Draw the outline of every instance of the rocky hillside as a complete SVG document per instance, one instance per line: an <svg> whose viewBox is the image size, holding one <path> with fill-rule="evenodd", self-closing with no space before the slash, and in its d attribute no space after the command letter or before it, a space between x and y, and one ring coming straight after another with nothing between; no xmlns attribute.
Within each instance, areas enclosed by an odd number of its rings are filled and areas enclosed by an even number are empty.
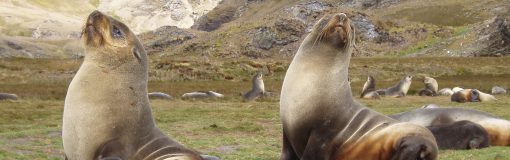
<svg viewBox="0 0 510 160"><path fill-rule="evenodd" d="M311 26L323 15L339 12L346 12L353 19L357 32L357 48L353 54L357 56L502 56L510 54L510 23L510 4L502 0L342 0L193 0L133 1L109 0L71 1L57 0L19 0L19 1L0 1L0 57L76 57L82 54L77 40L83 19L91 10L98 9L126 22L134 31L140 32L140 36L150 54L158 60L167 58L192 60L201 59L288 59L295 53L299 43L310 30Z"/></svg>

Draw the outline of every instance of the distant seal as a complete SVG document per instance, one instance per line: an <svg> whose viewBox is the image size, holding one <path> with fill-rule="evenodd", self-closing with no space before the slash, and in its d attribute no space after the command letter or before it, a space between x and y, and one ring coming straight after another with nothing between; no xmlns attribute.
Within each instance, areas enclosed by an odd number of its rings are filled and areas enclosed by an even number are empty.
<svg viewBox="0 0 510 160"><path fill-rule="evenodd" d="M414 123L423 126L433 126L449 124L463 120L467 120L475 123L481 126L486 130L489 135L490 145L501 146L510 146L510 121L497 117L488 113L472 109L464 108L456 108L443 107L439 108L435 108L417 109L406 112L390 115L388 116L400 121Z"/></svg>
<svg viewBox="0 0 510 160"><path fill-rule="evenodd" d="M440 106L436 104L427 104L421 107L422 108L439 108Z"/></svg>
<svg viewBox="0 0 510 160"><path fill-rule="evenodd" d="M445 96L450 96L455 93L451 90L453 89L448 88L444 88L438 91L439 96L440 95Z"/></svg>
<svg viewBox="0 0 510 160"><path fill-rule="evenodd" d="M455 122L448 124L442 124L434 126L429 126L427 127L433 134L437 141L437 143L440 149L477 149L482 148L489 147L489 136L486 130L481 126L473 122L465 120Z"/></svg>
<svg viewBox="0 0 510 160"><path fill-rule="evenodd" d="M172 98L173 97L165 93L161 92L150 92L152 93L148 93L149 100L150 99L158 99L171 100Z"/></svg>
<svg viewBox="0 0 510 160"><path fill-rule="evenodd" d="M255 100L256 99L264 95L265 90L264 87L263 76L262 72L257 72L257 74L253 76L252 81L252 89L244 94L243 96L244 100L249 101Z"/></svg>
<svg viewBox="0 0 510 160"><path fill-rule="evenodd" d="M389 88L385 89L381 89L376 91L379 95L384 96L388 96L397 98L400 97L405 97L410 87L412 80L413 76L407 75L409 76L405 76L400 82L395 85Z"/></svg>
<svg viewBox="0 0 510 160"><path fill-rule="evenodd" d="M366 82L365 82L361 93L360 98L366 98L371 99L369 98L378 99L380 98L380 95L377 93L375 88L376 84L375 79L370 75L369 75Z"/></svg>
<svg viewBox="0 0 510 160"><path fill-rule="evenodd" d="M451 90L455 93L459 91L464 90L463 88L459 87L455 87Z"/></svg>
<svg viewBox="0 0 510 160"><path fill-rule="evenodd" d="M64 150L67 159L71 160L86 159L175 159L198 160L203 159L198 153L185 147L169 138L156 127L152 115L147 93L148 67L147 55L140 41L126 25L98 11L94 11L88 17L82 33L82 39L85 44L86 54L83 62L69 86L65 101L63 117L62 135Z"/></svg>
<svg viewBox="0 0 510 160"><path fill-rule="evenodd" d="M282 120L283 134L282 160L293 159L416 159L428 160L437 158L437 145L431 132L424 127L397 121L372 110L355 101L352 96L351 89L348 83L348 69L355 38L351 20L343 13L325 16L316 23L311 31L301 44L286 73L280 96L280 115Z"/></svg>
<svg viewBox="0 0 510 160"><path fill-rule="evenodd" d="M421 96L437 96L438 89L438 85L437 81L433 78L429 77L425 77L423 82L425 86L426 87L422 89L417 93Z"/></svg>
<svg viewBox="0 0 510 160"><path fill-rule="evenodd" d="M223 98L224 96L225 95L212 91L197 91L199 92L194 92L186 93L181 96L184 99L194 99L211 98Z"/></svg>
<svg viewBox="0 0 510 160"><path fill-rule="evenodd" d="M476 89L464 89L454 93L451 97L451 101L454 102L458 102L462 103L467 102L484 102L497 100L493 95L487 94L480 91Z"/></svg>
<svg viewBox="0 0 510 160"><path fill-rule="evenodd" d="M0 93L0 100L18 100L18 96L15 94L4 93Z"/></svg>
<svg viewBox="0 0 510 160"><path fill-rule="evenodd" d="M495 95L498 94L505 94L508 92L503 88L498 86L494 86L491 91L491 93Z"/></svg>

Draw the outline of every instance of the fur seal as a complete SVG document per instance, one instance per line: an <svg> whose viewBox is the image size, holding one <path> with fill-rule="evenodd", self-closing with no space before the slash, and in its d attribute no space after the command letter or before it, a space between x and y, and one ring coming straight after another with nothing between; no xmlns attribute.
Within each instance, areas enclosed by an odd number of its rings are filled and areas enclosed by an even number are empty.
<svg viewBox="0 0 510 160"><path fill-rule="evenodd" d="M287 71L284 80L280 96L280 113L283 130L283 144L281 156L281 160L296 159L335 159L339 160L358 159L421 159L428 160L437 158L437 145L431 132L424 127L404 122L397 121L372 110L355 101L352 96L351 89L348 83L348 68L355 39L355 32L350 19L343 13L322 17L314 26L312 30L302 42Z"/></svg>
<svg viewBox="0 0 510 160"><path fill-rule="evenodd" d="M126 25L98 11L94 11L88 17L82 35L86 51L85 58L78 71L69 86L65 101L63 116L62 134L64 151L67 159L73 160L84 159L175 159L198 160L203 159L198 153L185 147L169 138L156 127L152 115L147 93L148 69L148 61L146 52L138 39Z"/></svg>
<svg viewBox="0 0 510 160"><path fill-rule="evenodd" d="M18 96L15 94L4 93L0 93L0 100L18 100Z"/></svg>
<svg viewBox="0 0 510 160"><path fill-rule="evenodd" d="M395 85L389 88L385 89L381 89L376 91L379 95L384 96L388 96L397 98L400 97L405 97L408 91L412 81L413 76L407 75L409 76L405 76L400 82Z"/></svg>
<svg viewBox="0 0 510 160"><path fill-rule="evenodd" d="M439 108L440 106L436 104L427 104L425 105L424 105L420 108Z"/></svg>
<svg viewBox="0 0 510 160"><path fill-rule="evenodd" d="M486 130L481 126L477 124L470 121L464 120L459 121L449 124L442 124L434 126L429 126L427 127L433 134L437 141L437 143L440 149L476 149L489 147L489 136Z"/></svg>
<svg viewBox="0 0 510 160"><path fill-rule="evenodd" d="M451 90L455 93L459 91L464 90L463 88L459 87L455 87Z"/></svg>
<svg viewBox="0 0 510 160"><path fill-rule="evenodd" d="M425 86L425 88L419 91L419 95L422 96L437 96L438 89L438 85L437 81L433 78L429 77L425 77L423 82Z"/></svg>
<svg viewBox="0 0 510 160"><path fill-rule="evenodd" d="M496 94L505 94L508 92L503 88L498 86L494 86L491 91L491 93L495 95Z"/></svg>
<svg viewBox="0 0 510 160"><path fill-rule="evenodd" d="M255 100L256 99L264 95L265 91L264 87L263 76L262 72L257 72L257 74L253 76L252 81L252 89L244 94L243 96L244 100L249 101Z"/></svg>
<svg viewBox="0 0 510 160"><path fill-rule="evenodd" d="M194 92L186 93L181 96L184 99L193 99L210 98L223 98L224 96L225 95L212 91L197 91L199 92Z"/></svg>
<svg viewBox="0 0 510 160"><path fill-rule="evenodd" d="M403 122L408 122L416 124L423 126L433 126L449 124L463 120L467 120L475 123L481 126L486 130L489 135L490 143L491 145L502 146L510 146L510 121L497 117L488 113L472 109L464 108L456 108L442 107L440 108L435 108L417 109L406 112L390 115L388 116L390 117Z"/></svg>
<svg viewBox="0 0 510 160"><path fill-rule="evenodd" d="M148 93L149 100L150 99L158 99L171 100L172 98L173 97L165 93L161 92L150 92L152 93Z"/></svg>
<svg viewBox="0 0 510 160"><path fill-rule="evenodd" d="M495 97L489 94L484 93L476 89L464 89L454 93L451 97L451 101L454 102L458 102L462 103L467 102L482 102L498 100Z"/></svg>
<svg viewBox="0 0 510 160"><path fill-rule="evenodd" d="M361 98L368 98L379 99L380 97L380 96L375 90L376 83L374 78L370 75L369 75L366 82L364 83L360 97Z"/></svg>
<svg viewBox="0 0 510 160"><path fill-rule="evenodd" d="M450 96L455 92L451 91L453 90L449 88L444 88L438 91L439 96L440 95L445 96Z"/></svg>

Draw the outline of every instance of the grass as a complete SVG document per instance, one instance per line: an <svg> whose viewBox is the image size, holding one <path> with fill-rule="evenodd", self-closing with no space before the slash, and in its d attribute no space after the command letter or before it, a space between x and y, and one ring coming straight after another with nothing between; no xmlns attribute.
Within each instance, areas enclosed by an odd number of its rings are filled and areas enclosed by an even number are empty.
<svg viewBox="0 0 510 160"><path fill-rule="evenodd" d="M279 115L278 98L274 97L246 103L241 101L241 94L250 89L251 72L269 65L272 73L265 76L265 88L278 94L289 60L251 60L229 61L229 60L205 62L189 59L154 59L151 63L149 91L162 91L177 97L187 92L202 90L212 90L225 94L227 98L212 100L182 100L178 98L172 101L151 100L155 120L158 126L168 135L187 146L202 152L218 156L224 159L278 159L281 146L281 125ZM61 128L63 105L68 83L81 63L79 59L66 60L46 59L33 60L17 58L17 59L0 59L0 91L19 94L22 99L17 101L0 101L0 159L62 159L63 152L60 132ZM420 58L353 58L350 68L350 75L353 80L352 86L354 97L358 95L368 73L375 76L378 88L384 88L393 85L406 73L416 74L409 92L410 96L399 99L385 98L381 100L358 100L363 104L379 112L386 114L401 112L413 109L429 103L435 103L440 105L480 109L510 120L510 113L507 109L510 104L510 95L496 96L499 100L495 102L462 104L449 102L449 97L421 97L413 96L423 85L420 76L425 75L433 76L438 80L440 88L458 86L481 89L487 93L494 84L510 89L510 67L504 64L509 61L508 57L498 58L449 58L424 57ZM486 149L463 151L454 151L448 150L440 152L440 159L509 159L510 147L491 147ZM194 72L177 72L182 69L200 71L202 75L198 75ZM216 77L214 73L232 76L232 80L226 80L224 76ZM166 64L166 66L158 68L157 64Z"/></svg>
<svg viewBox="0 0 510 160"><path fill-rule="evenodd" d="M182 100L166 101L157 100L151 101L155 120L158 126L167 134L190 148L193 148L202 152L218 156L224 159L278 159L281 146L281 127L279 116L278 99L268 99L247 103L242 103L239 97L226 100L186 101ZM44 100L27 98L19 101L0 101L0 155L0 159L60 159L62 155L62 144L60 135L63 100ZM364 104L377 111L387 114L410 110L428 103L435 103L446 106L473 108L493 113L506 119L510 119L510 112L505 109L510 103L510 96L498 96L499 101L484 103L470 103L462 104L449 102L449 97L421 97L411 96L399 99L385 98L381 100L359 100ZM454 151L448 150L440 152L440 159L494 159L498 157L508 160L510 148L506 147L491 147L486 149L463 151Z"/></svg>

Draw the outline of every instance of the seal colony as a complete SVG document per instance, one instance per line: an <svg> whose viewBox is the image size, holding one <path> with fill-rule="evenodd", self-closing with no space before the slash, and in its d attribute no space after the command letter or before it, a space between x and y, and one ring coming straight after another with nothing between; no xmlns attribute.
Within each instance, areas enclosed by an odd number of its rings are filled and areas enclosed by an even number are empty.
<svg viewBox="0 0 510 160"><path fill-rule="evenodd" d="M126 25L98 11L94 11L88 17L82 33L82 39L85 44L86 54L83 62L69 86L64 106L62 135L64 150L67 159L73 160L84 159L90 160L95 159L175 159L198 160L203 159L198 153L185 147L169 138L157 128L153 119L147 93L148 67L147 56L145 50L137 38ZM212 158L207 156L203 157Z"/></svg>
<svg viewBox="0 0 510 160"><path fill-rule="evenodd" d="M463 89L459 91L458 91L451 95L451 101L454 102L458 102L462 103L467 102L484 102L497 100L494 96L480 91L476 89Z"/></svg>
<svg viewBox="0 0 510 160"><path fill-rule="evenodd" d="M448 108L431 108L417 109L410 111L397 114L389 115L390 117L403 122L408 122L423 126L429 126L448 125L456 122L465 120L473 122L483 127L487 132L489 136L490 141L490 145L501 146L510 146L510 121L497 117L488 113L476 110L464 108Z"/></svg>
<svg viewBox="0 0 510 160"><path fill-rule="evenodd" d="M355 101L352 96L351 89L348 82L348 68L355 39L355 32L350 20L344 12L336 15L325 16L319 20L301 44L286 73L281 91L280 106L280 112L283 130L283 146L281 156L281 160L292 159L415 159L431 160L437 158L437 145L431 132L424 127L409 123L397 121L372 110Z"/></svg>

